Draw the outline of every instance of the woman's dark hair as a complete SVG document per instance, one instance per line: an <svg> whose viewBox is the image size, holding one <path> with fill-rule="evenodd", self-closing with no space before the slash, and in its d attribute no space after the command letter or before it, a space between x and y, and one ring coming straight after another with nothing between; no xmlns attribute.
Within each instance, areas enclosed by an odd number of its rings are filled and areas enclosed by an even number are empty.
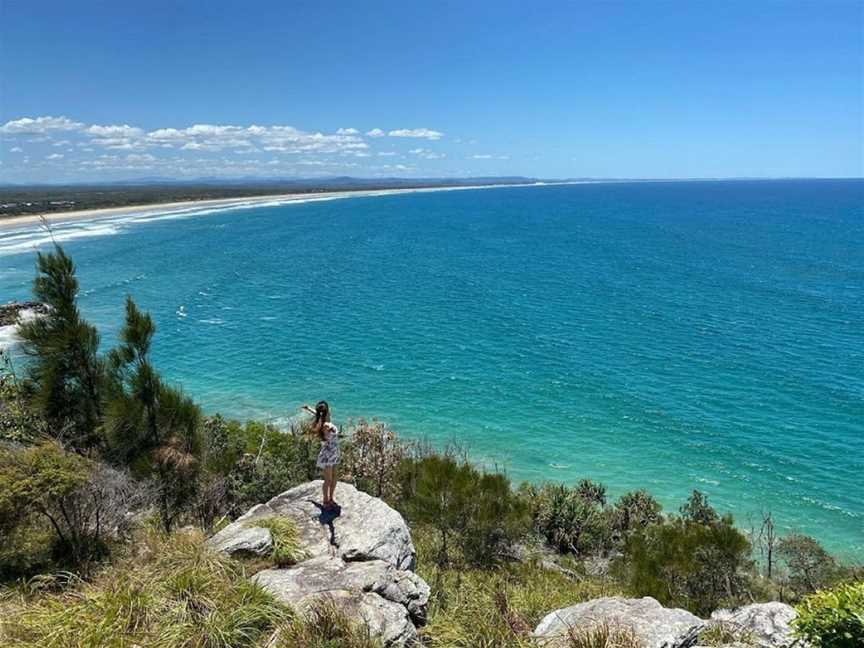
<svg viewBox="0 0 864 648"><path fill-rule="evenodd" d="M322 400L316 404L315 411L315 417L312 423L312 430L324 441L324 430L325 428L324 424L329 420L329 406L327 402Z"/></svg>

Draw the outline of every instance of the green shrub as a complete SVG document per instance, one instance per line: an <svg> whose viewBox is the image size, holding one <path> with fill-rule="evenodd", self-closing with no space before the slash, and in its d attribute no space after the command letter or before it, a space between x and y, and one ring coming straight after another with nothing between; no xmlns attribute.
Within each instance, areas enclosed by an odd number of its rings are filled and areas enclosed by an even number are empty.
<svg viewBox="0 0 864 648"><path fill-rule="evenodd" d="M49 569L52 562L55 539L54 532L48 524L35 519L27 519L25 524L19 524L10 530L0 531L2 538L0 545L0 580L9 580L28 576L40 569Z"/></svg>
<svg viewBox="0 0 864 648"><path fill-rule="evenodd" d="M269 517L271 518L256 519L250 522L245 526L264 528L270 530L272 541L272 548L270 557L276 565L281 567L295 564L303 559L305 554L301 547L296 527L291 520L285 518Z"/></svg>
<svg viewBox="0 0 864 648"><path fill-rule="evenodd" d="M487 565L495 563L527 530L528 520L525 507L510 487L509 479L500 474L484 474L468 463L450 456L432 455L415 462L416 479L412 493L405 503L411 519L415 522L437 528L440 540L438 561L442 566L449 562L453 543L457 544L466 560L474 565Z"/></svg>
<svg viewBox="0 0 864 648"><path fill-rule="evenodd" d="M282 430L271 425L255 421L249 421L244 424L213 417L205 424L209 438L215 438L214 447L208 452L210 469L226 475L225 511L232 516L239 516L255 504L264 502L296 485L317 477L318 471L315 466L318 450L318 442L305 435L301 429ZM223 448L226 455L221 454Z"/></svg>
<svg viewBox="0 0 864 648"><path fill-rule="evenodd" d="M578 482L575 488L576 493L583 499L590 503L603 507L606 505L606 486L588 479L583 479Z"/></svg>
<svg viewBox="0 0 864 648"><path fill-rule="evenodd" d="M75 562L84 558L86 553L93 548L94 535L87 522L76 515L76 493L86 485L91 469L91 464L80 456L64 452L59 446L52 442L45 442L37 446L18 448L0 448L0 532L9 533L17 530L26 534L22 529L40 519L53 530L56 544Z"/></svg>
<svg viewBox="0 0 864 648"><path fill-rule="evenodd" d="M644 490L637 490L622 495L614 505L614 518L613 522L616 532L624 536L632 532L641 530L650 525L662 520L662 507L656 499Z"/></svg>
<svg viewBox="0 0 864 648"><path fill-rule="evenodd" d="M595 490L585 486L592 483L583 481L581 485L571 489L563 484L546 484L539 488L524 484L520 491L522 495L529 503L535 531L553 547L563 553L571 553L578 555L603 552L612 546L612 512L601 505L602 499Z"/></svg>
<svg viewBox="0 0 864 648"><path fill-rule="evenodd" d="M349 441L345 444L342 457L342 468L351 479L357 488L389 502L395 502L401 490L400 479L400 467L407 454L406 448L399 440L391 428L384 423L376 420L368 421L360 418L350 429Z"/></svg>
<svg viewBox="0 0 864 648"><path fill-rule="evenodd" d="M864 581L860 582L841 584L829 590L824 590L808 596L797 606L798 616L793 622L796 634L815 648L860 648L864 643Z"/></svg>
<svg viewBox="0 0 864 648"><path fill-rule="evenodd" d="M800 534L793 534L781 538L777 546L777 554L781 563L786 566L788 584L796 595L801 596L827 587L837 580L841 573L841 569L833 557L812 537Z"/></svg>
<svg viewBox="0 0 864 648"><path fill-rule="evenodd" d="M683 519L689 522L706 525L714 524L720 520L719 516L717 512L709 503L707 496L697 490L693 490L691 495L687 502L680 507L679 511Z"/></svg>
<svg viewBox="0 0 864 648"><path fill-rule="evenodd" d="M724 603L731 605L737 603L744 593L746 582L743 571L750 566L749 556L750 547L746 537L734 527L729 515L712 524L704 524L682 519L675 519L648 527L640 533L633 534L625 544L624 557L618 561L616 570L636 596L653 596L664 605L682 607L700 615L707 615Z"/></svg>
<svg viewBox="0 0 864 648"><path fill-rule="evenodd" d="M6 441L14 443L34 443L38 438L49 436L49 429L46 422L33 406L31 400L31 394L27 393L25 386L18 378L11 359L6 351L0 349L0 441Z"/></svg>

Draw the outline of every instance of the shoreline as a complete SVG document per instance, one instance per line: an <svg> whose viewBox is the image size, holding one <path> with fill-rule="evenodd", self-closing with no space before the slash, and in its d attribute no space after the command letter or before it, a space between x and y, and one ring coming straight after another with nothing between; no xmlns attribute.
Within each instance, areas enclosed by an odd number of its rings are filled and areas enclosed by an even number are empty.
<svg viewBox="0 0 864 648"><path fill-rule="evenodd" d="M555 186L604 183L613 181L571 181L569 182L549 182L422 187L345 191L326 191L314 193L287 193L229 198L180 201L164 203L150 203L137 205L56 212L47 212L5 217L0 217L0 229L24 225L38 224L43 218L52 224L63 224L67 222L123 216L152 215L156 212L161 213L168 213L198 209L228 210L238 208L245 208L271 204L277 205L358 197L369 197L432 192L504 188Z"/></svg>

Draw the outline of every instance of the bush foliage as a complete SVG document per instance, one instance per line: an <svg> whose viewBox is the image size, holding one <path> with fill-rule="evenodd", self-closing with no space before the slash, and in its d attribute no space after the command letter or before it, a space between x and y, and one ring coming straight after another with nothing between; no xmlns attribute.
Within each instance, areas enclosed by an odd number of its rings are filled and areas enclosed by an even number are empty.
<svg viewBox="0 0 864 648"><path fill-rule="evenodd" d="M468 562L475 565L491 565L500 559L517 539L524 535L527 528L527 509L511 488L509 480L503 475L483 473L470 464L448 455L431 455L416 461L411 470L412 480L406 505L410 519L420 524L426 524L436 529L440 540L437 561L439 565L448 565L453 544L457 545Z"/></svg>
<svg viewBox="0 0 864 648"><path fill-rule="evenodd" d="M652 596L665 605L685 608L699 615L709 615L713 610L725 605L733 605L744 597L746 586L745 572L750 566L750 546L745 536L734 527L730 515L713 522L704 524L685 518L679 518L646 527L643 531L630 537L625 547L624 557L619 563L619 572L632 590L643 596Z"/></svg>
<svg viewBox="0 0 864 648"><path fill-rule="evenodd" d="M815 648L860 648L864 643L864 581L854 583L845 583L828 590L824 590L808 596L797 606L798 616L793 623L797 634Z"/></svg>

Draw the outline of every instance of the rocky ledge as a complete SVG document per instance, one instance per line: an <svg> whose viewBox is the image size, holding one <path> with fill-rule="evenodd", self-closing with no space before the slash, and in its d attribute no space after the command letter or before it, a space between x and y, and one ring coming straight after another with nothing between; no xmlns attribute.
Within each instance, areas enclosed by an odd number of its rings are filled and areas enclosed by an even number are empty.
<svg viewBox="0 0 864 648"><path fill-rule="evenodd" d="M330 600L351 618L365 623L373 635L380 638L385 646L405 646L415 643L417 627L425 623L429 594L429 586L414 572L415 552L408 527L401 515L382 501L341 482L337 485L336 494L340 507L331 513L323 511L320 503L322 482L318 479L280 494L264 504L259 504L208 540L210 547L230 555L267 555L273 546L270 530L255 526L255 521L271 518L286 518L296 526L304 559L291 567L267 569L256 574L252 579L279 600L302 612L323 599Z"/></svg>
<svg viewBox="0 0 864 648"><path fill-rule="evenodd" d="M750 605L734 610L717 610L709 620L704 620L685 610L665 608L653 598L628 599L617 597L604 597L557 610L545 616L533 633L539 645L549 648L563 648L571 644L566 640L571 632L598 624L602 624L631 630L643 648L700 648L700 637L715 625L723 625L731 634L740 637L740 642L713 648L738 648L745 645L750 648L804 648L803 644L794 637L790 623L797 616L793 607L777 602Z"/></svg>
<svg viewBox="0 0 864 648"><path fill-rule="evenodd" d="M19 318L24 319L37 315L46 313L48 306L39 302L10 302L6 304L0 304L0 327L17 325L19 322Z"/></svg>

